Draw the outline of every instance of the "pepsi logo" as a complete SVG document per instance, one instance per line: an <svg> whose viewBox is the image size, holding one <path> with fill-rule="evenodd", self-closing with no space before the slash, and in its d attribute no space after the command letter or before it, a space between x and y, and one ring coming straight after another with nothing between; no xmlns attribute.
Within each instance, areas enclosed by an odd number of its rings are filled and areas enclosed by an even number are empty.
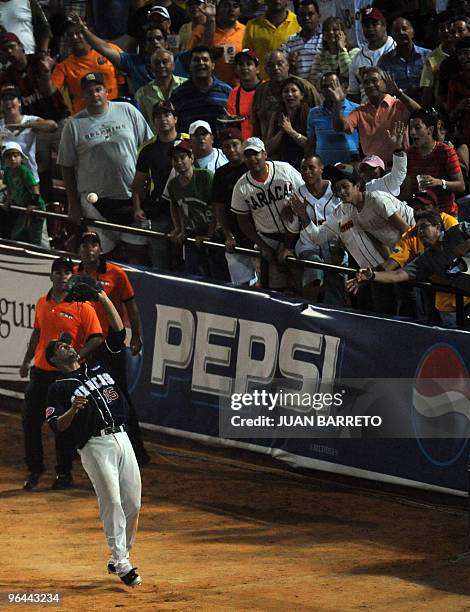
<svg viewBox="0 0 470 612"><path fill-rule="evenodd" d="M452 464L459 458L465 447L470 433L470 383L467 369L460 355L451 345L439 344L432 347L424 354L416 371L412 398L413 406L413 424L419 447L428 460L435 465L443 466Z"/></svg>

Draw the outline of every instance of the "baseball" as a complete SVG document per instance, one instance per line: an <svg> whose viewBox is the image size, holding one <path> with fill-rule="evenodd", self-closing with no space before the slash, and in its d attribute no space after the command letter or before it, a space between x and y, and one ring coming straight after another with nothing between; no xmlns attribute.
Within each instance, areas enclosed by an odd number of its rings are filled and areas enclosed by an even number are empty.
<svg viewBox="0 0 470 612"><path fill-rule="evenodd" d="M86 196L87 203L88 202L92 204L96 203L98 200L98 196L96 193L92 192Z"/></svg>

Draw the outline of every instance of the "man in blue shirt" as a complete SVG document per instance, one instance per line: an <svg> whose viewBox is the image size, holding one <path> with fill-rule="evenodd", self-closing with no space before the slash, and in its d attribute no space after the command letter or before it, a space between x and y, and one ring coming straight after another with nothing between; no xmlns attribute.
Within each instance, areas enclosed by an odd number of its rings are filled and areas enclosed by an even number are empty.
<svg viewBox="0 0 470 612"><path fill-rule="evenodd" d="M170 99L175 108L178 119L178 126L181 132L188 132L190 124L198 120L208 121L215 139L215 143L218 144L218 131L217 118L225 116L228 102L228 96L232 88L226 83L213 77L214 63L211 57L211 51L209 47L198 45L192 50L189 68L190 79L173 91Z"/></svg>
<svg viewBox="0 0 470 612"><path fill-rule="evenodd" d="M413 40L415 32L413 26L406 18L399 17L394 20L392 25L391 34L396 43L396 48L386 54L379 60L378 65L381 69L392 74L398 86L413 97L413 93L416 94L419 87L420 79L427 55L430 53L430 49L420 47L414 44Z"/></svg>
<svg viewBox="0 0 470 612"><path fill-rule="evenodd" d="M323 104L313 107L308 114L307 132L308 140L306 152L318 155L325 165L332 165L339 162L348 162L359 155L359 138L356 130L351 134L335 132L332 122L332 108L334 104L334 98L331 93L332 89L342 85L335 72L327 72L323 76L320 84L321 92L324 97ZM341 112L343 116L347 116L359 105L344 98Z"/></svg>

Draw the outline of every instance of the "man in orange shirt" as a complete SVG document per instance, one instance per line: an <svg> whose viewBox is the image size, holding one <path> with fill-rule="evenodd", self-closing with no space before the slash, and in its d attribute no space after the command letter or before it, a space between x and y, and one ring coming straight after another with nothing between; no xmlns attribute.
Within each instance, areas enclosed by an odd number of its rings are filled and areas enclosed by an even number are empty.
<svg viewBox="0 0 470 612"><path fill-rule="evenodd" d="M103 74L106 88L108 92L108 99L113 99L119 97L119 86L124 83L124 77L118 75L115 67L108 59L93 49L85 39L83 33L78 25L69 20L66 25L65 35L72 53L63 61L56 65L52 73L52 82L57 89L66 88L70 101L68 105L70 110L73 115L86 107L82 92L80 82L81 78L90 72ZM120 53L122 49L108 42L108 45ZM67 96L63 96L66 101Z"/></svg>
<svg viewBox="0 0 470 612"><path fill-rule="evenodd" d="M233 86L239 82L234 67L234 59L236 54L242 50L245 26L238 21L240 14L240 0L221 0L216 8L214 3L208 2L200 9L207 16L206 23L195 27L188 41L187 48L191 49L198 45L204 45L214 49L215 68L214 73L217 78Z"/></svg>
<svg viewBox="0 0 470 612"><path fill-rule="evenodd" d="M345 95L339 84L331 88L331 92L335 99L332 109L332 121L334 129L339 132L353 133L356 128L359 135L360 144L365 155L377 155L387 163L391 163L393 154L393 148L387 136L387 131L392 129L395 123L400 122L407 124L411 113L421 108L419 104L403 92L396 84L393 77L376 67L362 69L361 78L365 93L369 101L355 109L346 117L341 117L341 110ZM406 149L408 145L408 137L406 136L404 147Z"/></svg>
<svg viewBox="0 0 470 612"><path fill-rule="evenodd" d="M128 320L131 328L131 334L130 347L132 355L137 355L142 347L142 329L140 317L134 295L134 290L125 271L119 266L103 258L99 235L93 231L87 231L82 235L79 248L80 264L74 268L74 272L91 277L98 281L118 312L122 320ZM149 462L149 457L144 447L136 413L128 391L128 386L126 368L126 352L122 351L119 355L119 363L116 363L115 374L117 384L125 396L129 404L128 433L138 461L139 465L143 465ZM108 330L108 316L102 304L98 301L91 303L95 310L105 334Z"/></svg>
<svg viewBox="0 0 470 612"><path fill-rule="evenodd" d="M34 365L31 369L30 382L25 394L25 408L23 416L23 424L26 462L28 471L23 488L30 491L38 484L39 478L44 470L41 429L46 416L46 400L48 387L57 379L60 372L45 360L45 350L50 340L56 340L64 334L71 339L71 344L83 359L99 347L103 340L102 329L95 311L89 303L65 302L68 291L67 283L73 273L73 262L69 259L60 258L53 261L51 272L52 287L47 294L39 298L36 306L34 327L23 362L20 368L20 376L24 378L28 376L31 362L34 355ZM74 447L69 434L57 434L56 439L57 474L52 489L63 489L69 487L72 481L71 470Z"/></svg>

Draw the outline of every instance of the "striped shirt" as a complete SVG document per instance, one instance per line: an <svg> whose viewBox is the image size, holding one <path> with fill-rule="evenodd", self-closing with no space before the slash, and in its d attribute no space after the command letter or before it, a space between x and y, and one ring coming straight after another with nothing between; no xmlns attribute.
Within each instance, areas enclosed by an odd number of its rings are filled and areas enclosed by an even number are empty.
<svg viewBox="0 0 470 612"><path fill-rule="evenodd" d="M343 50L336 54L332 54L327 48L323 48L316 56L308 79L318 87L322 76L328 72L334 72L343 78L348 79L349 73L349 67L352 61L359 51L359 48L355 48L348 50Z"/></svg>
<svg viewBox="0 0 470 612"><path fill-rule="evenodd" d="M419 191L416 178L418 174L429 175L435 178L441 179L450 180L451 176L461 172L460 162L454 148L447 144L437 141L432 152L424 157L420 154L417 148L412 146L407 150L408 164L408 177L412 182L412 190ZM458 208L456 203L454 193L438 188L432 188L437 197L440 212L444 212L457 217Z"/></svg>
<svg viewBox="0 0 470 612"><path fill-rule="evenodd" d="M374 245L371 239L354 218L355 209L353 205L341 202L327 217L324 223L317 225L312 221L301 233L301 240L307 245L309 241L317 245L322 245L335 239L339 239L361 268L368 267L374 268L385 261L383 257Z"/></svg>
<svg viewBox="0 0 470 612"><path fill-rule="evenodd" d="M307 80L310 73L316 56L322 49L323 42L322 33L318 32L313 36L307 40L299 33L291 35L281 48L289 55L296 52L299 53L296 63L296 75Z"/></svg>
<svg viewBox="0 0 470 612"><path fill-rule="evenodd" d="M178 126L180 131L187 132L191 123L197 120L205 120L210 124L213 134L216 136L218 132L217 117L225 116L227 107L229 94L232 88L227 84L219 80L214 78L212 85L207 91L202 91L193 84L192 79L190 79L175 89L170 98L175 108L178 119Z"/></svg>
<svg viewBox="0 0 470 612"><path fill-rule="evenodd" d="M408 61L401 57L396 49L382 56L377 65L383 70L392 74L398 86L403 89L419 86L421 76L425 63L426 59L430 52L430 49L424 48L414 45L412 59Z"/></svg>

